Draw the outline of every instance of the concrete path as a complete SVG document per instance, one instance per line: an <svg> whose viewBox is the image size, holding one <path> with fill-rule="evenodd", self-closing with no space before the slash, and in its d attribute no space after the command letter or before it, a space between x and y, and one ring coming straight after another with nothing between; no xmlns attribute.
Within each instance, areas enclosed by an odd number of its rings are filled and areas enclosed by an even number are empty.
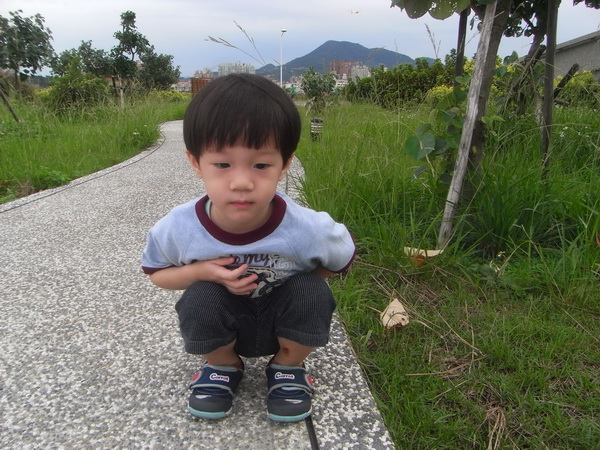
<svg viewBox="0 0 600 450"><path fill-rule="evenodd" d="M247 369L229 418L217 421L194 419L186 410L189 378L202 365L198 357L184 353L173 307L180 293L155 288L140 271L140 256L148 229L174 206L200 195L204 188L194 176L183 154L182 121L162 125L163 138L152 148L122 164L75 181L66 186L41 193L0 206L0 449L46 448L140 448L291 449L338 448L374 449L394 448L341 326L336 317L331 343L308 358L316 389L312 420L293 424L275 424L266 418L264 366L266 358L247 359ZM301 175L301 165L295 164L291 178L280 187L293 195L293 178Z"/></svg>

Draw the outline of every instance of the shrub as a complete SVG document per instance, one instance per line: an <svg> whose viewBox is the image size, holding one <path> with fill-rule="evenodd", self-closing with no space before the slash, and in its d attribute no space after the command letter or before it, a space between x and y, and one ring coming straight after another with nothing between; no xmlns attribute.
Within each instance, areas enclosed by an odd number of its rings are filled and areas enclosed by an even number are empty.
<svg viewBox="0 0 600 450"><path fill-rule="evenodd" d="M103 79L98 78L92 74L81 72L75 60L70 64L66 74L62 77L58 77L54 79L47 95L47 100L50 107L55 111L60 113L80 109L85 109L106 102L109 98L110 93L109 87Z"/></svg>
<svg viewBox="0 0 600 450"><path fill-rule="evenodd" d="M174 103L188 100L190 96L187 94L178 91L172 90L152 90L148 96L149 100L155 100L163 102L172 102Z"/></svg>
<svg viewBox="0 0 600 450"><path fill-rule="evenodd" d="M590 71L586 71L575 74L573 78L566 84L560 93L559 98L568 102L572 106L585 106L593 108L596 108L600 106L600 86ZM559 77L556 81L557 83L561 81L563 77Z"/></svg>
<svg viewBox="0 0 600 450"><path fill-rule="evenodd" d="M439 85L441 86L436 86L430 89L426 94L425 98L425 102L427 106L434 107L440 103L446 96L452 92L453 88L445 85Z"/></svg>
<svg viewBox="0 0 600 450"><path fill-rule="evenodd" d="M335 100L335 96L333 95L336 83L334 74L330 73L323 74L315 72L312 66L307 71L303 73L301 88L308 97L307 107L308 111L317 114L323 113Z"/></svg>
<svg viewBox="0 0 600 450"><path fill-rule="evenodd" d="M66 184L72 180L70 176L60 171L46 167L39 167L30 177L30 181L35 191L58 187Z"/></svg>
<svg viewBox="0 0 600 450"><path fill-rule="evenodd" d="M425 59L419 57L414 65L407 63L399 65L389 70L382 66L373 70L371 76L349 83L345 93L348 99L352 101L371 101L382 107L391 109L420 103L426 98L426 93L436 86L445 85L452 83L453 66L445 65L438 59L431 64Z"/></svg>

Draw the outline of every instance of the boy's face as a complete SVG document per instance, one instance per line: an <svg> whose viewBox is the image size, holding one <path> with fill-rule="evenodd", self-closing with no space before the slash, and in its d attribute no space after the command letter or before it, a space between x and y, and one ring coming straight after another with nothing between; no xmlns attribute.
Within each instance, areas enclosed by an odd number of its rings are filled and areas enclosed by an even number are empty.
<svg viewBox="0 0 600 450"><path fill-rule="evenodd" d="M243 233L255 230L265 223L271 215L271 202L275 194L278 182L282 180L291 163L293 155L285 166L279 151L274 145L268 144L259 149L249 148L239 145L225 147L218 152L213 149L205 149L198 160L187 151L187 156L197 176L204 180L206 191L212 202L211 211L211 220L223 230L234 233Z"/></svg>

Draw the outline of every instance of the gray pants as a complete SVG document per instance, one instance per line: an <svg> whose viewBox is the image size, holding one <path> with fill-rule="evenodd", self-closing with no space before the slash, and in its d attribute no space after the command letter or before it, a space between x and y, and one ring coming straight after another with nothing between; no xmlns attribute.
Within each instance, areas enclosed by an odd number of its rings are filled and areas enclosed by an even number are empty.
<svg viewBox="0 0 600 450"><path fill-rule="evenodd" d="M275 354L279 350L278 337L285 338L309 347L320 347L327 344L335 301L327 283L317 275L306 273L292 276L282 285L275 288L267 294L257 298L234 295L221 285L209 282L196 282L185 291L175 307L179 317L180 328L186 352L196 354L207 354L236 340L235 350L240 356L253 357Z"/></svg>

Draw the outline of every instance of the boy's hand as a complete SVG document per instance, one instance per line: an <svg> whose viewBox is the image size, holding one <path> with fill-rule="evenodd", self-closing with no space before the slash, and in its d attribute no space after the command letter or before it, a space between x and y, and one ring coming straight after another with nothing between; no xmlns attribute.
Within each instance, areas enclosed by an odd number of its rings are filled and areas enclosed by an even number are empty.
<svg viewBox="0 0 600 450"><path fill-rule="evenodd" d="M172 267L160 270L150 275L150 278L155 285L167 289L182 290L186 289L194 283L198 281L208 281L217 283L223 285L231 293L237 295L247 295L253 292L259 286L254 282L259 276L255 274L246 274L248 265L244 264L234 268L226 267L234 263L235 259L232 257L225 257L212 260L199 261L182 266Z"/></svg>
<svg viewBox="0 0 600 450"><path fill-rule="evenodd" d="M245 264L232 268L231 265L236 260L232 257L219 258L214 260L200 261L192 264L197 265L202 265L202 272L206 274L206 280L220 284L227 288L230 293L237 295L247 295L253 292L258 286L254 281L259 277L255 274L247 274L246 271L249 265Z"/></svg>

